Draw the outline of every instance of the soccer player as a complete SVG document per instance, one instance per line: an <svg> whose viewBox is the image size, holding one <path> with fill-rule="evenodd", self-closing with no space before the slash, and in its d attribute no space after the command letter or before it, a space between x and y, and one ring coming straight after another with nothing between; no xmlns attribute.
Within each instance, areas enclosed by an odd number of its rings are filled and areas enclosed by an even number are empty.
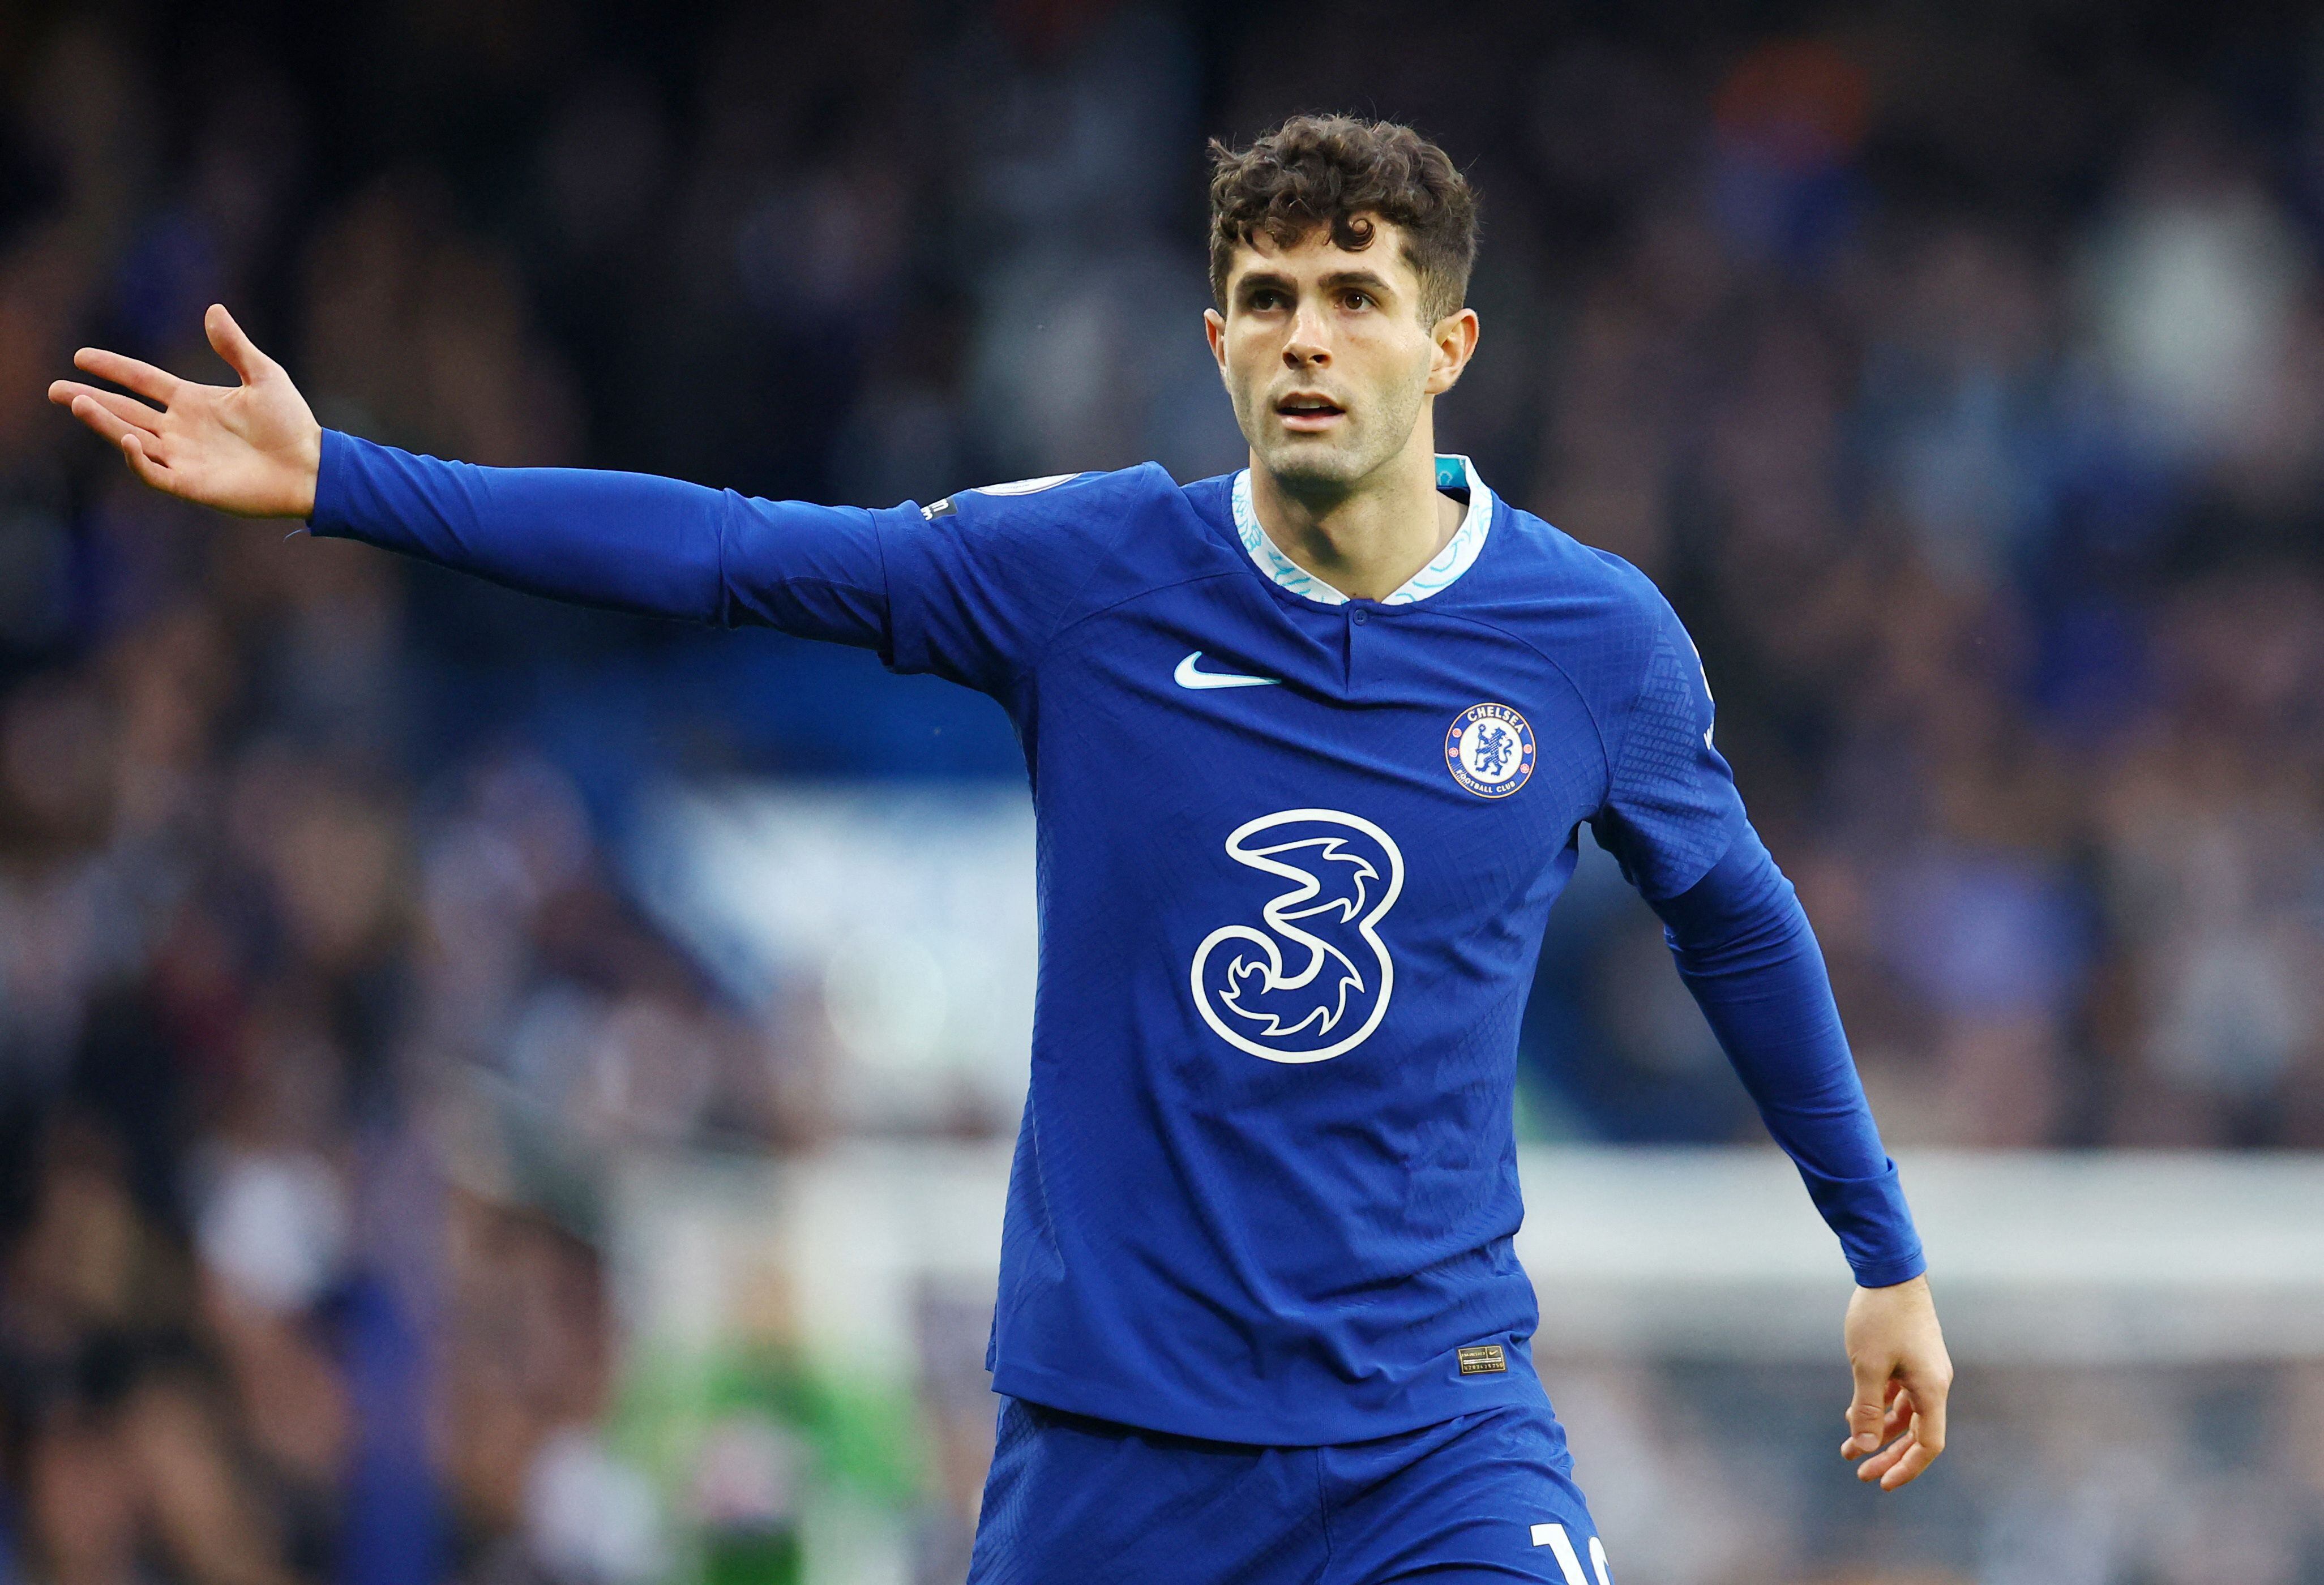
<svg viewBox="0 0 2324 1585"><path fill-rule="evenodd" d="M156 489L243 515L285 517L553 597L870 646L896 671L937 673L997 698L1022 740L1038 816L1040 954L1029 1093L1013 1163L989 1363L1002 1405L971 1574L976 1581L1372 1585L1413 1577L1610 1585L1609 1566L1528 1349L1538 1309L1511 1246L1521 1215L1511 1117L1517 1032L1547 911L1572 871L1585 822L1666 923L1678 967L1857 1276L1842 1331L1855 1383L1842 1451L1885 1490L1914 1479L1941 1451L1950 1371L1910 1215L1865 1101L1808 922L1749 823L1712 736L1712 701L1688 635L1646 577L1494 495L1466 458L1434 453L1434 409L1478 347L1479 318L1462 303L1475 242L1474 195L1444 153L1400 125L1303 116L1237 152L1214 145L1208 340L1250 451L1247 470L1181 487L1156 465L1024 481L881 511L762 501L646 475L441 462L320 429L288 376L215 305L206 328L240 387L203 387L118 355L85 348L76 364L136 394L60 380L51 390Z"/></svg>

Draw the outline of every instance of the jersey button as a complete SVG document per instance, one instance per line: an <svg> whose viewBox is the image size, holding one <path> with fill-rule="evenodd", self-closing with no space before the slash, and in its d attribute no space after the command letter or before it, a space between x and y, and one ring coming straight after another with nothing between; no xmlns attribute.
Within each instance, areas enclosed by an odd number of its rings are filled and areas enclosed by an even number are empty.
<svg viewBox="0 0 2324 1585"><path fill-rule="evenodd" d="M1369 613L1367 609L1360 608L1353 612L1352 618L1353 622L1360 625L1367 623L1369 620Z"/></svg>

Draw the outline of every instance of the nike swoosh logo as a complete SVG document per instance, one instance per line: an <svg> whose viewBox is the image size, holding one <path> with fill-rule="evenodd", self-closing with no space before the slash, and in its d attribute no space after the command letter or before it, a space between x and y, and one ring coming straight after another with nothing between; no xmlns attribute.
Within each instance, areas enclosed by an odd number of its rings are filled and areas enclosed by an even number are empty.
<svg viewBox="0 0 2324 1585"><path fill-rule="evenodd" d="M1178 663L1173 675L1177 685L1191 689L1226 688L1278 685L1281 679L1248 675L1204 671L1197 668L1196 663L1203 652L1197 650L1190 653Z"/></svg>

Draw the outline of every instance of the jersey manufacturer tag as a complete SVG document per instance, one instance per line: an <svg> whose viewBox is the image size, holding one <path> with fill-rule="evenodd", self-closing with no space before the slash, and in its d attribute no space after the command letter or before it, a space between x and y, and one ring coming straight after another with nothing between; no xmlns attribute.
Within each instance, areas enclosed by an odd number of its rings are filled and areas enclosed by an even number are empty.
<svg viewBox="0 0 2324 1585"><path fill-rule="evenodd" d="M1456 1352L1460 1375L1464 1377L1481 1374L1507 1372L1507 1364L1503 1344L1491 1344L1460 1347Z"/></svg>
<svg viewBox="0 0 2324 1585"><path fill-rule="evenodd" d="M1196 664L1204 652L1195 650L1179 661L1173 674L1175 682L1182 687L1192 689L1213 689L1277 685L1281 679L1246 674L1205 670Z"/></svg>

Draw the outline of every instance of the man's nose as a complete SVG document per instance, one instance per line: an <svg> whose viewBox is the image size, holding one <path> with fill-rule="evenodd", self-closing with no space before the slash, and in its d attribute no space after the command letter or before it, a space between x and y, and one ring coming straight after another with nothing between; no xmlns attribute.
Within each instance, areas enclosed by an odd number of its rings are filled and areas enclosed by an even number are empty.
<svg viewBox="0 0 2324 1585"><path fill-rule="evenodd" d="M1303 306L1295 315L1283 352L1286 365L1293 369L1324 366L1331 361L1328 337L1321 314L1312 308Z"/></svg>

